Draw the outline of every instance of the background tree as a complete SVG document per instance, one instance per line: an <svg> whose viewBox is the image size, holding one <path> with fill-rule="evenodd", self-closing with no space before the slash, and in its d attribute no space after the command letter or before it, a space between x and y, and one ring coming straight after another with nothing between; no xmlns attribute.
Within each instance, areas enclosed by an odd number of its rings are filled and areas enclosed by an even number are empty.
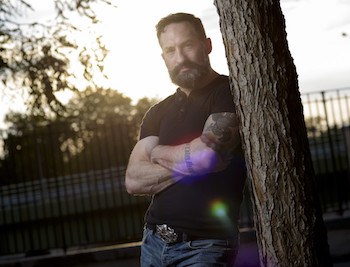
<svg viewBox="0 0 350 267"><path fill-rule="evenodd" d="M3 159L0 163L0 167L2 175L0 183L4 184L32 180L42 179L57 176L125 165L131 150L137 140L138 126L145 112L158 99L141 99L135 104L127 97L113 89L93 88L89 87L72 98L66 106L64 117L46 118L48 117L33 114L9 113L6 118L9 128L4 139L4 152Z"/></svg>
<svg viewBox="0 0 350 267"><path fill-rule="evenodd" d="M93 75L97 72L103 72L103 61L108 52L101 40L100 36L96 35L92 46L80 42L81 32L90 28L99 22L94 11L97 4L112 5L108 0L85 0L81 1L59 0L48 1L47 6L52 6L53 15L51 19L46 21L31 21L25 16L35 11L32 5L27 0L9 0L0 2L0 85L8 94L12 93L17 94L21 93L27 98L26 105L33 114L41 114L47 116L63 113L64 107L56 96L57 92L68 90L76 91L77 89L73 79L76 74L71 71L70 67L72 61L80 62L83 72L83 77L88 83L93 84ZM74 16L79 18L80 25L74 25L72 21ZM80 26L84 24L83 30Z"/></svg>
<svg viewBox="0 0 350 267"><path fill-rule="evenodd" d="M100 170L116 163L110 160L111 154L115 155L111 158L117 158L119 163L125 165L131 150L137 139L138 127L144 114L151 105L155 103L158 99L152 99L142 98L133 106L131 99L113 89L103 89L101 88L93 89L91 87L84 90L67 104L67 111L71 114L69 118L72 136L66 139L64 146L77 162L83 158L86 166L95 166L99 165ZM101 153L101 151L108 151L108 153Z"/></svg>
<svg viewBox="0 0 350 267"><path fill-rule="evenodd" d="M257 0L216 0L215 4L218 10L230 73L232 93L241 125L241 131L249 175L251 178L256 218L255 223L257 233L261 266L332 266L329 252L325 228L322 219L320 207L315 187L314 176L298 86L296 70L287 45L284 19L278 0L261 1Z"/></svg>
<svg viewBox="0 0 350 267"><path fill-rule="evenodd" d="M5 121L10 125L8 131L5 135L2 166L7 169L6 182L17 182L21 180L31 180L74 172L87 171L94 168L103 168L118 164L123 164L137 137L137 128L144 113L155 100L144 98L135 105L131 103L131 99L110 88L106 89L96 84L95 78L103 75L104 60L108 52L99 35L91 36L94 31L94 26L99 23L97 11L104 5L113 6L109 0L85 0L81 1L61 0L47 1L47 8L51 7L52 17L44 21L35 16L35 2L23 0L10 0L0 2L0 87L4 88L2 93L27 96L26 104L27 110L26 114L14 113L7 114ZM57 92L72 91L74 97L64 106L57 97ZM88 85L84 90L77 90L77 80ZM87 34L90 38L88 42L82 43ZM112 154L117 160L110 159ZM31 21L28 17L35 17Z"/></svg>

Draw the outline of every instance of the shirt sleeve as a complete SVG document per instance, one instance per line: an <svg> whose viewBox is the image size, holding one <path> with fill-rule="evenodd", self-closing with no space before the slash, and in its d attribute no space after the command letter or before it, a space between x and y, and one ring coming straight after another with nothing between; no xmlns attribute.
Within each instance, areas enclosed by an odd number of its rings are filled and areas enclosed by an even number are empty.
<svg viewBox="0 0 350 267"><path fill-rule="evenodd" d="M159 125L158 120L156 114L157 114L156 109L157 106L153 106L148 110L143 118L140 128L139 140L149 136L159 136Z"/></svg>

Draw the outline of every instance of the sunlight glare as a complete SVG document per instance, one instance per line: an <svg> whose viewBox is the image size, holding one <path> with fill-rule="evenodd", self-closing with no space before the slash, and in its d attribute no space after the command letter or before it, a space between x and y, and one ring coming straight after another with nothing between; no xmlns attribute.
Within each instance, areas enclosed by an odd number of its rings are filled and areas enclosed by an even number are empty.
<svg viewBox="0 0 350 267"><path fill-rule="evenodd" d="M105 12L102 27L100 28L103 39L110 51L105 63L105 71L108 78L107 85L134 99L145 97L154 97L163 98L175 92L176 86L170 82L167 70L161 56L161 51L156 36L155 26L159 19L171 13L180 12L188 12L193 13L202 18L204 24L209 23L206 27L208 36L213 38L214 52L216 60L211 65L218 65L217 71L228 73L227 69L227 65L221 63L226 61L218 21L218 17L215 7L211 1L205 0L201 5L183 0L176 1L164 0L152 0L150 1L139 1L136 6L134 1L120 1L116 9L110 9ZM145 12L145 10L151 10L151 12Z"/></svg>

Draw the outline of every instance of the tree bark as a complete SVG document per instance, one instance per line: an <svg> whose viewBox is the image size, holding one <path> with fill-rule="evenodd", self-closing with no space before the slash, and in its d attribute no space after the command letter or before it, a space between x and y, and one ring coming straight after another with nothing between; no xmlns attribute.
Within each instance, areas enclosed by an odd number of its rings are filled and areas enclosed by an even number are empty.
<svg viewBox="0 0 350 267"><path fill-rule="evenodd" d="M289 51L286 35L284 18L278 0L214 0L220 19L220 25L227 56L230 74L231 89L241 126L241 134L249 176L251 179L255 213L255 221L261 265L282 267L301 266L332 266L327 239L327 235L315 186L315 176L312 164L297 79L296 69Z"/></svg>

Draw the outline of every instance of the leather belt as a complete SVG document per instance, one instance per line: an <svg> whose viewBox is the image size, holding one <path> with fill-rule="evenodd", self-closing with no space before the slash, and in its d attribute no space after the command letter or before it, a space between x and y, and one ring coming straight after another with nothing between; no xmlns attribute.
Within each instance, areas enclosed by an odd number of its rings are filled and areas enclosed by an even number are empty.
<svg viewBox="0 0 350 267"><path fill-rule="evenodd" d="M159 225L149 224L147 222L146 227L149 229L155 231L162 241L163 241L168 244L176 243L179 242L183 242L192 241L197 239L201 239L201 237L191 235L183 232L177 231L166 224L161 224Z"/></svg>

